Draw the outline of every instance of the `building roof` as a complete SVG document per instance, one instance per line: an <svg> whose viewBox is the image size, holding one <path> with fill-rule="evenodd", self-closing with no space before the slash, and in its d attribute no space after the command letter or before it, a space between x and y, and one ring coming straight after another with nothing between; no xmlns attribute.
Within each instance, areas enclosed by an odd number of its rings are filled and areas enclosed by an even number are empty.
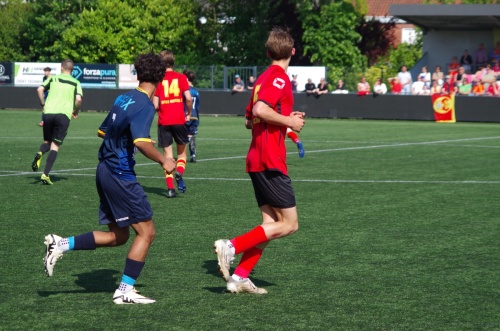
<svg viewBox="0 0 500 331"><path fill-rule="evenodd" d="M389 16L389 11L390 5L419 4L423 3L423 0L367 0L367 5L368 7L367 12L367 16L374 16L378 17Z"/></svg>
<svg viewBox="0 0 500 331"><path fill-rule="evenodd" d="M410 23L418 26L425 30L490 30L496 28L500 28L500 5L390 5L390 15L404 20Z"/></svg>

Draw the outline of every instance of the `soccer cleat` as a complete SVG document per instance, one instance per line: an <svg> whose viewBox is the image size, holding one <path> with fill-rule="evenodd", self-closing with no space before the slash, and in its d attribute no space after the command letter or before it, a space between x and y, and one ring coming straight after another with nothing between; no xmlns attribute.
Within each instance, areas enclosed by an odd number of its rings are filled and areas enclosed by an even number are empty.
<svg viewBox="0 0 500 331"><path fill-rule="evenodd" d="M233 247L230 241L226 239L221 239L214 242L214 253L217 254L219 270L226 282L230 279L230 267L234 259L234 254L231 249Z"/></svg>
<svg viewBox="0 0 500 331"><path fill-rule="evenodd" d="M178 172L176 172L175 177L177 184L179 192L184 193L185 193L186 189L186 186L183 180L182 175Z"/></svg>
<svg viewBox="0 0 500 331"><path fill-rule="evenodd" d="M196 158L193 154L193 156L191 156L189 162L194 163L196 163Z"/></svg>
<svg viewBox="0 0 500 331"><path fill-rule="evenodd" d="M266 289L257 287L249 278L245 278L240 280L236 280L232 277L231 276L227 283L227 290L232 293L241 293L262 294L266 294L268 293Z"/></svg>
<svg viewBox="0 0 500 331"><path fill-rule="evenodd" d="M177 196L175 189L168 189L167 192L167 197L169 198L173 198Z"/></svg>
<svg viewBox="0 0 500 331"><path fill-rule="evenodd" d="M45 268L45 272L48 277L52 277L54 267L58 259L62 258L63 252L57 248L57 244L62 238L59 236L54 234L50 234L45 237L46 254L43 260Z"/></svg>
<svg viewBox="0 0 500 331"><path fill-rule="evenodd" d="M52 181L51 181L49 176L47 176L44 174L41 175L41 180L43 184L48 185L53 185Z"/></svg>
<svg viewBox="0 0 500 331"><path fill-rule="evenodd" d="M31 166L33 171L35 172L39 169L42 157L42 152L38 152L35 156L32 162L32 164Z"/></svg>
<svg viewBox="0 0 500 331"><path fill-rule="evenodd" d="M113 302L116 304L151 304L156 302L155 300L144 296L140 294L139 293L138 291L134 289L126 293L124 293L117 289L114 294L113 297Z"/></svg>
<svg viewBox="0 0 500 331"><path fill-rule="evenodd" d="M299 156L300 158L304 158L305 154L305 151L303 147L302 142L298 141L300 142L297 142L298 152L299 150Z"/></svg>

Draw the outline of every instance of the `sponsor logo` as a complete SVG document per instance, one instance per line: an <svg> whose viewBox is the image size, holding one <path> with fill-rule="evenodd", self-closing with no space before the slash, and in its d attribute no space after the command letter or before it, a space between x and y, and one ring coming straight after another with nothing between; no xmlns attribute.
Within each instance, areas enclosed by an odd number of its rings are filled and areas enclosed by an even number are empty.
<svg viewBox="0 0 500 331"><path fill-rule="evenodd" d="M5 72L5 67L4 66L0 64L0 75L3 75Z"/></svg>
<svg viewBox="0 0 500 331"><path fill-rule="evenodd" d="M125 221L129 219L128 215L127 217L126 217L115 219L116 222Z"/></svg>
<svg viewBox="0 0 500 331"><path fill-rule="evenodd" d="M279 89L283 89L283 88L285 85L285 81L283 79L279 78L275 78L273 82L273 85Z"/></svg>

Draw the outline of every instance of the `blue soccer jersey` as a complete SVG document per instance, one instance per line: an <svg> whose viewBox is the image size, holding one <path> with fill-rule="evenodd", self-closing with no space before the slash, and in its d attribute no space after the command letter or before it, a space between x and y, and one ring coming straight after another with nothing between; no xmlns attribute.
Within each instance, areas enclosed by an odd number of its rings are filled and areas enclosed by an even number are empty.
<svg viewBox="0 0 500 331"><path fill-rule="evenodd" d="M112 173L120 179L129 180L135 180L135 174L134 167L135 163L134 154L134 143L141 141L146 141L151 142L150 133L151 125L156 112L153 104L149 98L146 92L136 89L123 94L117 97L111 110L106 118L99 128L98 132L100 136L104 136L104 140L99 150L98 157L100 161L105 163Z"/></svg>
<svg viewBox="0 0 500 331"><path fill-rule="evenodd" d="M199 93L194 87L190 86L190 93L192 97L193 103L191 114L191 120L199 120L199 112L200 100ZM186 109L186 113L187 115L187 111Z"/></svg>

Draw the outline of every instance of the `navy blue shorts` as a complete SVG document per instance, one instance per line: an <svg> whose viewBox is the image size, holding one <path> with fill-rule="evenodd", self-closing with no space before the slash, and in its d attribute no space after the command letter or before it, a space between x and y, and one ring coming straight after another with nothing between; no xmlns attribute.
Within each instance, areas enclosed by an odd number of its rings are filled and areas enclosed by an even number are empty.
<svg viewBox="0 0 500 331"><path fill-rule="evenodd" d="M100 198L99 217L99 223L102 225L107 225L115 222L119 227L125 227L139 222L151 220L153 215L152 210L146 195L141 185L135 180L123 180L116 177L108 168L104 162L100 162L96 171L96 184L98 193Z"/></svg>
<svg viewBox="0 0 500 331"><path fill-rule="evenodd" d="M163 148L172 145L175 139L176 144L181 145L185 145L189 143L188 133L185 124L181 125L174 125L166 126L158 125L158 143L159 147Z"/></svg>
<svg viewBox="0 0 500 331"><path fill-rule="evenodd" d="M189 135L195 135L199 132L198 131L199 120L191 120L185 124L188 134Z"/></svg>
<svg viewBox="0 0 500 331"><path fill-rule="evenodd" d="M291 184L291 179L286 175L278 171L268 170L260 172L251 172L249 173L254 189L256 199L259 207L266 205L277 208L290 208L296 206L295 194Z"/></svg>
<svg viewBox="0 0 500 331"><path fill-rule="evenodd" d="M58 145L62 145L65 138L67 134L70 123L70 119L66 115L62 114L44 114L43 122L44 120L43 131L44 141L48 141L56 143Z"/></svg>

